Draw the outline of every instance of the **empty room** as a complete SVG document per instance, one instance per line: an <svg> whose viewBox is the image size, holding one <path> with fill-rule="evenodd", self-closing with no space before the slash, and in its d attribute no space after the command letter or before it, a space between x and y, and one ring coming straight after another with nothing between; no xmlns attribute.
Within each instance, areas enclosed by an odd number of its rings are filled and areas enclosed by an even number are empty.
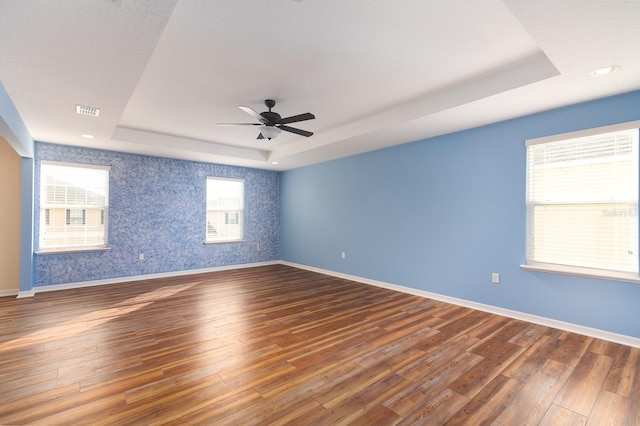
<svg viewBox="0 0 640 426"><path fill-rule="evenodd" d="M351 0L0 0L0 366L0 425L155 425L640 425L640 289L639 258L640 0Z"/></svg>

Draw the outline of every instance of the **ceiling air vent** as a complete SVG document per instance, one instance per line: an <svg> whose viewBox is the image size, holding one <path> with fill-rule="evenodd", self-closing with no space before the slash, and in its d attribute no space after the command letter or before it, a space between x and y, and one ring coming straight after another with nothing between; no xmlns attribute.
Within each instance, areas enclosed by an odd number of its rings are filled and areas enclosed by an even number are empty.
<svg viewBox="0 0 640 426"><path fill-rule="evenodd" d="M97 117L99 116L100 111L98 108L86 106L78 105L76 105L76 113L80 115L86 116Z"/></svg>

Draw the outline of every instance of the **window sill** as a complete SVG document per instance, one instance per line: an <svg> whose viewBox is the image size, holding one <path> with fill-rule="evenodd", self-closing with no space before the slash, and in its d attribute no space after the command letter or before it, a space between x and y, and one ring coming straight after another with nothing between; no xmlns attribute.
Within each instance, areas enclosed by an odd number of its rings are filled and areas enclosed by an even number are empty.
<svg viewBox="0 0 640 426"><path fill-rule="evenodd" d="M608 271L604 270L588 268L549 264L529 264L520 266L522 270L577 276L583 277L621 281L636 283L640 283L640 278L637 274L625 272Z"/></svg>
<svg viewBox="0 0 640 426"><path fill-rule="evenodd" d="M206 241L202 244L208 245L211 244L230 243L242 243L247 241L243 239L241 240L218 240Z"/></svg>
<svg viewBox="0 0 640 426"><path fill-rule="evenodd" d="M37 249L34 253L38 255L57 254L75 253L86 252L102 252L111 250L111 246L87 246L83 247L73 247L57 248Z"/></svg>

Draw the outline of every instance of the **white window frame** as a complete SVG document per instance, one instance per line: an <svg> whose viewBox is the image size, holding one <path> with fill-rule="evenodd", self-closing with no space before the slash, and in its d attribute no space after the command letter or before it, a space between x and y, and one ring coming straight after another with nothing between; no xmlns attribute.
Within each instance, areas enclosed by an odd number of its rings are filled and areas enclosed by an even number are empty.
<svg viewBox="0 0 640 426"><path fill-rule="evenodd" d="M533 238L531 231L533 210L529 192L529 147L534 145L557 142L615 132L640 128L640 121L635 121L613 125L601 127L574 132L527 140L525 144L527 148L527 221L526 264L520 266L525 270L547 272L588 277L599 278L640 283L640 278L637 271L618 271L610 269L595 268L582 266L557 264L546 262L539 262L532 258L532 250ZM635 159L635 179L640 180L638 168L638 144L636 143L632 153ZM639 260L639 247L634 247L635 264L637 269ZM635 220L637 221L638 194L636 190L635 200ZM633 236L638 239L637 233Z"/></svg>
<svg viewBox="0 0 640 426"><path fill-rule="evenodd" d="M39 187L40 191L39 208L40 216L39 245L36 253L52 253L82 251L93 251L108 250L109 184L110 167L85 164L48 161L41 161L40 166L40 178ZM89 201L85 194L85 203L70 203L66 192L70 186L65 186L64 202L60 203L52 202L47 202L47 187L46 178L48 174L46 169L51 166L82 170L99 170L106 171L104 186L104 202L95 204ZM63 226L64 230L58 232L64 235L62 242L51 243L47 241L47 233L55 218L54 210L60 214L58 226ZM96 215L98 224L102 229L98 231L98 238L104 242L96 243L89 233L96 233L95 229L90 229L91 225L87 223L87 216L93 211L101 211L102 213ZM80 233L84 241L67 241L67 227L85 228L81 230L74 230L76 234ZM71 214L71 210L83 212L82 224L76 223ZM103 216L105 223L100 223ZM67 223L67 219L71 219L71 223Z"/></svg>
<svg viewBox="0 0 640 426"><path fill-rule="evenodd" d="M244 179L239 179L215 177L209 176L206 181L206 201L205 244L217 243L240 242L244 241L244 202L245 183ZM230 206L223 202L220 206L212 205L210 197L211 185L218 183L224 184L224 182L240 183L240 193L232 196L239 200L239 204L234 206ZM211 223L210 220L211 215L215 215L219 214L220 221L216 223ZM233 223L229 219L232 215L237 218L237 222ZM239 228L234 230L232 227ZM214 230L216 234L210 230ZM218 228L220 231L218 235Z"/></svg>

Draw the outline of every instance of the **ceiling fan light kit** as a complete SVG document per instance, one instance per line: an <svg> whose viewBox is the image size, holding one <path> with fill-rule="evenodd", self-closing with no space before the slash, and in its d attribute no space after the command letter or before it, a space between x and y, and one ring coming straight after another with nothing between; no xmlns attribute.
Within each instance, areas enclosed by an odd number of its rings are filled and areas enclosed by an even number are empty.
<svg viewBox="0 0 640 426"><path fill-rule="evenodd" d="M263 137L268 139L269 140L275 138L281 133L280 129L274 126L268 126L264 125L259 127L260 133Z"/></svg>
<svg viewBox="0 0 640 426"><path fill-rule="evenodd" d="M250 107L239 105L238 108L250 115L258 121L258 123L219 123L216 125L225 126L247 126L245 125L259 126L260 132L257 139L266 139L270 140L278 136L282 130L292 133L307 137L313 136L313 132L308 131L292 127L285 125L292 123L315 119L314 115L310 113L305 113L283 118L278 113L271 111L276 103L274 100L268 99L264 101L269 111L258 113Z"/></svg>

